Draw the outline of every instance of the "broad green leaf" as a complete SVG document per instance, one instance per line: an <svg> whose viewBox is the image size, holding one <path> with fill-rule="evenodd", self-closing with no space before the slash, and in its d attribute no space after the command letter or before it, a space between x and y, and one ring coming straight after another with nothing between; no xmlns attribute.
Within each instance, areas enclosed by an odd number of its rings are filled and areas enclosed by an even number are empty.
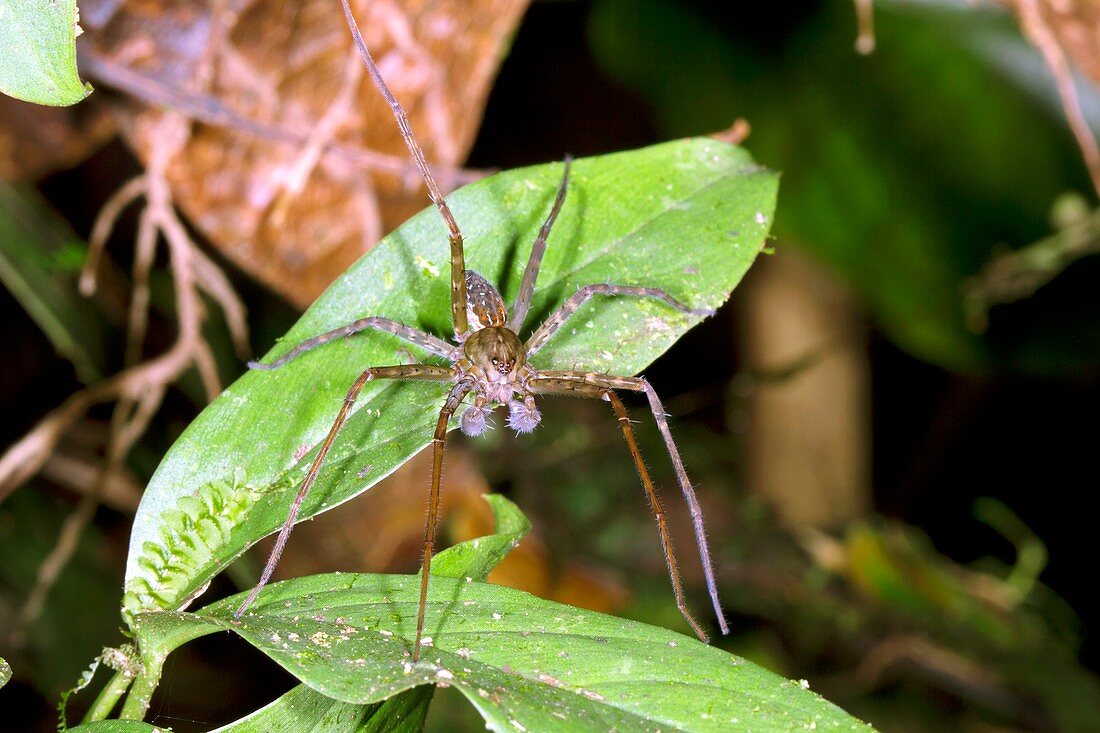
<svg viewBox="0 0 1100 733"><path fill-rule="evenodd" d="M80 380L87 384L101 378L103 362L103 328L99 316L91 302L77 294L74 262L81 262L86 248L64 222L38 195L28 188L15 188L0 181L0 282L11 292L46 335L59 353L72 362Z"/></svg>
<svg viewBox="0 0 1100 733"><path fill-rule="evenodd" d="M365 731L418 731L422 728L433 688L422 686L399 694L384 701L364 705L337 701L323 695L304 685L293 689L266 707L238 721L219 729L214 733L297 733L306 731L336 733L361 733ZM488 495L484 498L489 502L494 512L496 533L460 543L441 552L433 561L433 575L457 578L468 577L483 580L530 528L529 522L513 503L500 495Z"/></svg>
<svg viewBox="0 0 1100 733"><path fill-rule="evenodd" d="M0 92L24 101L53 106L64 106L77 103L90 93L92 87L81 82L77 71L75 41L78 30L78 12L75 0L52 0L48 3L37 0L0 0Z"/></svg>
<svg viewBox="0 0 1100 733"><path fill-rule="evenodd" d="M422 729L433 689L429 687L415 688L381 702L364 705L338 701L323 695L304 685L299 685L268 705L244 718L217 729L210 733L416 733Z"/></svg>
<svg viewBox="0 0 1100 733"><path fill-rule="evenodd" d="M124 605L127 615L146 610L177 609L241 551L282 524L293 495L354 378L367 366L403 363L405 343L385 334L367 333L313 350L279 370L247 372L200 415L173 446L152 479L135 519L127 565ZM580 286L601 281L657 287L695 308L718 308L762 248L772 219L778 176L756 165L744 150L709 139L691 139L575 162L568 198L552 233L528 324L539 322ZM446 232L435 210L424 210L384 240L329 288L272 352L276 356L302 340L367 315L382 315L445 337L449 332L449 261ZM302 519L342 503L370 487L429 442L446 385L374 382L367 385L302 509ZM505 299L515 298L528 251L555 195L563 167L553 164L505 172L463 188L449 198L467 239L467 265L501 286ZM580 311L532 362L538 368L580 368L622 374L636 374L699 320L651 300L619 298L594 301Z"/></svg>
<svg viewBox="0 0 1100 733"><path fill-rule="evenodd" d="M490 494L483 497L491 506L494 516L494 525L496 530L494 534L465 541L444 550L432 562L431 574L455 578L468 578L484 581L489 574L520 541L530 529L530 523L514 503L501 495Z"/></svg>
<svg viewBox="0 0 1100 733"><path fill-rule="evenodd" d="M12 676L12 670L9 664L4 658L0 657L0 688L6 685Z"/></svg>
<svg viewBox="0 0 1100 733"><path fill-rule="evenodd" d="M429 590L425 630L430 640L419 663L410 662L419 591L419 576L327 574L272 584L239 621L232 616L241 595L222 600L197 613L147 613L134 618L139 637L173 634L181 638L216 627L234 631L316 691L347 703L371 704L421 685L447 684L461 690L495 731L656 730L709 731L872 730L798 682L787 680L721 650L675 632L543 600L514 589L452 578L434 578Z"/></svg>

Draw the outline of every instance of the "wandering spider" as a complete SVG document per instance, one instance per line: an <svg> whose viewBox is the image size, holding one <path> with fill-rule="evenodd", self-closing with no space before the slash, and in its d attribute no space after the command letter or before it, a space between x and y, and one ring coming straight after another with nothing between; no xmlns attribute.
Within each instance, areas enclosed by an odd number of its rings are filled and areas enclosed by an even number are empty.
<svg viewBox="0 0 1100 733"><path fill-rule="evenodd" d="M461 430L473 437L486 431L488 413L497 406L508 406L508 426L518 433L532 432L542 419L535 403L535 395L559 395L598 399L610 402L656 518L671 582L680 612L701 640L707 641L706 633L691 614L684 595L664 510L639 450L627 411L615 390L644 392L673 464L677 480L689 506L709 593L723 635L729 631L719 601L700 507L668 425L663 406L650 384L642 377L614 376L590 371L537 369L529 362L579 307L597 295L651 298L689 315L710 315L713 311L692 309L657 288L592 283L576 291L523 342L519 336L527 317L549 233L564 203L568 187L571 160L567 157L554 203L533 244L510 316L501 295L485 278L465 267L462 232L436 183L404 111L381 76L356 25L347 0L342 0L347 21L368 73L391 108L429 194L450 232L451 312L455 344L384 317L369 316L304 341L270 364L250 362L253 369L275 369L318 346L371 329L387 332L451 362L452 366L410 364L366 368L354 381L296 495L257 585L239 607L235 616L241 616L269 580L283 550L303 502L365 383L378 379L435 381L452 385L438 416L433 439L433 464L424 541L423 560L413 660L419 659L431 563L437 531L441 469L448 422L469 394L474 397L460 417Z"/></svg>

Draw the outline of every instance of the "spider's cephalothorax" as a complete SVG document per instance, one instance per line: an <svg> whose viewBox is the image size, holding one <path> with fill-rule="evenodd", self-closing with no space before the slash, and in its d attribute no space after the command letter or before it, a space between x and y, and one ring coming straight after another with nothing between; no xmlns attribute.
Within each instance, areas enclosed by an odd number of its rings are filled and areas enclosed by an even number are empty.
<svg viewBox="0 0 1100 733"><path fill-rule="evenodd" d="M450 420L469 395L473 398L460 419L462 431L477 436L487 428L487 413L497 405L508 405L508 425L518 433L531 432L542 420L535 404L535 395L560 395L603 400L611 404L655 517L676 601L684 618L703 641L708 637L688 609L662 504L639 451L627 411L615 391L626 390L644 394L661 434L676 474L677 482L689 506L708 590L722 633L729 632L719 601L699 504L669 429L664 409L655 391L644 378L568 370L538 370L528 362L579 308L597 295L651 298L689 315L710 315L711 310L690 308L658 288L597 284L581 287L523 341L520 337L529 309L550 230L564 202L569 181L570 159L565 160L563 175L554 203L533 244L510 318L501 294L479 274L466 269L461 231L437 186L403 110L381 76L355 24L347 0L342 0L351 32L370 76L392 109L405 142L421 174L430 197L449 230L451 258L451 313L457 347L432 335L380 316L369 316L302 342L270 364L250 363L252 368L269 369L278 367L323 344L370 329L389 333L450 361L452 365L407 364L366 368L351 386L296 495L257 585L237 610L242 615L271 576L305 498L364 384L376 379L427 380L451 385L439 413L433 438L433 461L413 657L419 659L438 516L443 449Z"/></svg>

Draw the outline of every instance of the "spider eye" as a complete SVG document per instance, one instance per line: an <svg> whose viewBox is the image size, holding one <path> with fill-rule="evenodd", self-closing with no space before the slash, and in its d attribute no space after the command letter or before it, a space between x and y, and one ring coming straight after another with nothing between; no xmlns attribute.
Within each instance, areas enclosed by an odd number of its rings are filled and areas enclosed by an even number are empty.
<svg viewBox="0 0 1100 733"><path fill-rule="evenodd" d="M491 358L491 363L495 366L499 364L499 360L498 359L494 357L495 358Z"/></svg>

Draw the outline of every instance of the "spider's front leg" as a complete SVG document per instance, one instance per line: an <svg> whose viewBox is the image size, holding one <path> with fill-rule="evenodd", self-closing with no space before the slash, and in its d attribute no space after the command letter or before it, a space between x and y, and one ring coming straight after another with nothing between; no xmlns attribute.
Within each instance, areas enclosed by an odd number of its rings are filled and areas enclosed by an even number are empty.
<svg viewBox="0 0 1100 733"><path fill-rule="evenodd" d="M640 377L619 377L579 371L540 371L528 383L528 388L532 393L594 398L608 401L614 410L656 517L671 581L681 613L702 640L706 641L707 637L688 609L684 595L664 513L636 442L626 409L613 390L627 390L645 393L674 468L679 486L691 513L695 537L704 571L708 591L722 634L729 634L729 628L719 601L713 565L705 533L702 510L688 476L678 449L671 435L663 405L648 381Z"/></svg>
<svg viewBox="0 0 1100 733"><path fill-rule="evenodd" d="M468 329L463 237L459 227L434 178L423 151L414 135L406 113L387 85L367 47L355 20L348 0L342 0L346 20L365 67L375 85L391 109L403 139L413 158L423 180L431 201L435 205L448 229L450 246L451 268L451 302L452 320L456 339L460 341L466 337Z"/></svg>
<svg viewBox="0 0 1100 733"><path fill-rule="evenodd" d="M392 334L406 341L421 347L433 354L455 361L455 347L430 334L386 318L373 316L356 320L341 327L300 342L288 352L269 364L251 360L248 364L251 369L268 370L275 369L295 359L303 353L335 340L352 336L366 330L376 330Z"/></svg>
<svg viewBox="0 0 1100 733"><path fill-rule="evenodd" d="M456 372L453 368L432 365L415 364L369 368L363 371L348 390L341 407L306 475L292 503L258 582L234 614L237 619L246 611L269 580L279 560L296 520L303 502L316 478L325 459L365 384L377 379L436 381L449 381L455 378Z"/></svg>
<svg viewBox="0 0 1100 733"><path fill-rule="evenodd" d="M558 188L554 203L533 244L524 273L521 284L508 326L513 332L519 334L529 309L542 260L547 246L547 240L553 225L563 206L567 191L572 160L571 155L565 155L563 175Z"/></svg>

